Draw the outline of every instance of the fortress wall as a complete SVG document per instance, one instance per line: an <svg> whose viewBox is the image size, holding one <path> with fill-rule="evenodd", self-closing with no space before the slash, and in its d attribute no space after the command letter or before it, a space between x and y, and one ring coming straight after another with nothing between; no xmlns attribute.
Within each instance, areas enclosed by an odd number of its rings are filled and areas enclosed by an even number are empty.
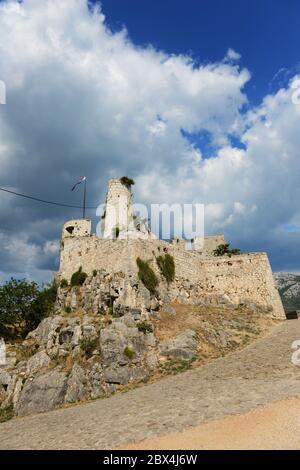
<svg viewBox="0 0 300 470"><path fill-rule="evenodd" d="M195 251L183 250L175 245L159 240L121 240L101 239L94 235L85 237L68 237L63 240L64 245L61 251L60 278L64 278L70 281L72 275L81 265L84 272L91 275L94 269L98 270L103 269L111 273L123 272L129 274L137 274L136 257L150 261L153 269L159 273L155 257L163 255L167 252L173 256L175 261L177 285L181 285L183 280L194 284L192 297L189 292L187 298L195 299L195 293L201 292L203 298L211 296L226 295L233 303L238 304L243 301L251 302L266 309L273 309L274 316L285 318L279 294L275 286L268 258L265 253L254 253L237 255L230 257L218 257L204 258Z"/></svg>
<svg viewBox="0 0 300 470"><path fill-rule="evenodd" d="M196 267L199 260L199 254L194 251L183 250L167 242L160 240L123 240L101 239L96 236L93 235L85 237L68 237L63 240L63 245L61 249L60 268L60 277L69 280L74 272L81 266L84 272L91 274L95 268L97 270L103 269L110 272L117 272L122 271L126 273L137 273L136 259L139 257L143 260L147 260L151 262L151 266L157 273L159 272L155 258L168 252L174 257L176 274L181 278L195 282L199 281L200 274Z"/></svg>
<svg viewBox="0 0 300 470"><path fill-rule="evenodd" d="M201 276L196 267L199 260L199 254L195 251L183 250L181 245L171 244L161 240L151 240L151 242L146 240L138 240L134 244L134 249L133 260L135 261L138 256L142 259L151 261L151 266L158 274L159 272L155 258L161 255L168 253L174 257L176 277L179 277L194 282L198 282Z"/></svg>
<svg viewBox="0 0 300 470"><path fill-rule="evenodd" d="M285 318L285 316L279 294L275 286L272 273L267 254L265 253L250 253L233 256L231 258L225 257L202 260L200 270L205 270L205 278L204 291L208 294L225 294L235 303L239 303L246 300L254 303L264 308L273 308L273 315L279 318Z"/></svg>
<svg viewBox="0 0 300 470"><path fill-rule="evenodd" d="M127 272L130 268L126 246L126 242L122 240L101 239L93 235L89 237L71 237L64 240L64 245L61 250L60 267L60 279L64 278L70 281L72 274L81 266L83 271L91 275L94 269L98 270L103 269L110 272L118 272L120 271Z"/></svg>

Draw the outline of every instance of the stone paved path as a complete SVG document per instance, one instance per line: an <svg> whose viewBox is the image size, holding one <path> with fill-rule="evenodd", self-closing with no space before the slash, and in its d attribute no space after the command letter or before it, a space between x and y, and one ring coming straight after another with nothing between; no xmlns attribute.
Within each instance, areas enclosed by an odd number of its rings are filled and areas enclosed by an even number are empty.
<svg viewBox="0 0 300 470"><path fill-rule="evenodd" d="M201 368L188 371L179 375L166 378L154 384L150 384L109 398L73 407L13 420L0 424L0 449L96 449L115 448L141 439L175 431L180 431L194 425L231 414L243 413L257 406L294 396L300 396L300 366L296 366L291 363L291 343L300 337L300 320L291 320L274 327L268 335L242 350L231 354Z"/></svg>

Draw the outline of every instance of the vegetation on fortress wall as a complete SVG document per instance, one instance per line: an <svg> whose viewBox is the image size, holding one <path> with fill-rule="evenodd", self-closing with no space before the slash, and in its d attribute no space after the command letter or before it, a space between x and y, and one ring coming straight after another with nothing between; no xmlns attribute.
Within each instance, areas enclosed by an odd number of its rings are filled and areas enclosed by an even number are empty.
<svg viewBox="0 0 300 470"><path fill-rule="evenodd" d="M169 254L167 254L163 256L158 256L156 259L158 265L160 269L162 274L165 278L168 283L169 283L173 281L175 277L175 268L174 257Z"/></svg>
<svg viewBox="0 0 300 470"><path fill-rule="evenodd" d="M234 248L231 249L229 248L230 244L228 243L224 243L226 244L221 244L214 250L213 251L213 255L216 256L223 256L228 255L230 258L233 254L234 255L240 254L240 249Z"/></svg>
<svg viewBox="0 0 300 470"><path fill-rule="evenodd" d="M135 184L134 180L126 176L124 176L120 178L120 182L126 186L129 187Z"/></svg>
<svg viewBox="0 0 300 470"><path fill-rule="evenodd" d="M82 271L82 267L80 267L77 271L72 274L71 281L71 286L82 286L84 283L87 277L87 275L86 273Z"/></svg>
<svg viewBox="0 0 300 470"><path fill-rule="evenodd" d="M147 261L144 261L139 258L138 257L136 261L139 269L138 274L139 279L141 280L144 285L150 292L154 294L159 283L159 282L156 275L152 269Z"/></svg>

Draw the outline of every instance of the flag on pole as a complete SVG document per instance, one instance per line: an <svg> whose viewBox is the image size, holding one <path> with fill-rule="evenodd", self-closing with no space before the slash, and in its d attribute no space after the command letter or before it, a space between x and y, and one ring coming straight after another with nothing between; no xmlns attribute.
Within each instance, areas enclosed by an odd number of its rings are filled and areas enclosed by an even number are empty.
<svg viewBox="0 0 300 470"><path fill-rule="evenodd" d="M77 186L78 185L85 181L86 180L86 176L82 176L84 177L81 177L79 181L72 187L71 191L73 191Z"/></svg>

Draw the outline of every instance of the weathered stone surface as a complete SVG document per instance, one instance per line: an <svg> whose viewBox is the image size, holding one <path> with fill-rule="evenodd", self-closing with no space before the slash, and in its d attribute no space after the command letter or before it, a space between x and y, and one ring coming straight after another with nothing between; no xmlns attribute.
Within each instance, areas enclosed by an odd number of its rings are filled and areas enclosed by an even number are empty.
<svg viewBox="0 0 300 470"><path fill-rule="evenodd" d="M12 379L10 374L5 370L0 368L0 386L7 388Z"/></svg>
<svg viewBox="0 0 300 470"><path fill-rule="evenodd" d="M21 393L17 408L17 415L22 416L33 413L47 411L51 410L63 404L67 386L67 378L66 374L58 369L54 369L44 374L36 376L34 379L27 379Z"/></svg>
<svg viewBox="0 0 300 470"><path fill-rule="evenodd" d="M38 352L34 355L27 361L26 372L29 375L35 374L38 371L49 366L51 362L51 360L47 354L43 351L39 351L41 352Z"/></svg>
<svg viewBox="0 0 300 470"><path fill-rule="evenodd" d="M111 384L115 384L126 385L130 382L135 381L139 381L143 379L148 375L146 370L143 368L133 368L125 366L126 367L117 367L113 368L113 367L108 368L103 371L103 376L105 381Z"/></svg>
<svg viewBox="0 0 300 470"><path fill-rule="evenodd" d="M38 327L34 330L28 334L27 339L32 339L39 343L40 344L44 344L50 340L55 332L56 328L63 322L63 317L56 315L58 316L49 317L42 320Z"/></svg>
<svg viewBox="0 0 300 470"><path fill-rule="evenodd" d="M188 360L192 359L195 354L197 350L197 344L196 335L195 331L191 330L186 330L177 336L166 341L160 344L160 349L161 355L183 360Z"/></svg>
<svg viewBox="0 0 300 470"><path fill-rule="evenodd" d="M107 392L104 381L102 368L100 364L96 363L92 368L88 375L88 377L90 385L90 395L92 399L94 399L105 396Z"/></svg>
<svg viewBox="0 0 300 470"><path fill-rule="evenodd" d="M73 366L71 373L68 379L67 385L67 389L65 397L65 401L70 403L83 400L88 397L87 380L85 371L79 364L75 363Z"/></svg>
<svg viewBox="0 0 300 470"><path fill-rule="evenodd" d="M139 331L133 318L128 313L124 317L113 320L112 324L108 327L100 331L100 342L101 356L104 366L108 366L112 364L127 365L130 361L136 364L141 362L144 354L155 341L155 340L151 334L145 334ZM125 348L129 348L133 353L133 357L128 357L125 353Z"/></svg>

